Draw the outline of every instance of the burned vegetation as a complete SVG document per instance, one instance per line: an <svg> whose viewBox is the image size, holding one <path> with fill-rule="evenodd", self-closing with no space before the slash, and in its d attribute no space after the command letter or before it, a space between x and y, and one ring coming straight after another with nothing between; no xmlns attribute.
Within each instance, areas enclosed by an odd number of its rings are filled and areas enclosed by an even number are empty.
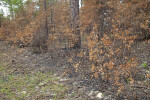
<svg viewBox="0 0 150 100"><path fill-rule="evenodd" d="M150 0L34 0L26 0L25 2L18 0L14 0L17 2L10 2L11 0L2 0L1 2L3 6L7 5L10 9L9 10L10 15L4 16L6 15L0 11L0 41L6 41L10 46L9 42L14 47L18 47L21 49L27 49L32 55L36 55L45 56L46 61L52 62L52 65L57 67L61 69L60 66L65 66L61 73L62 76L72 78L76 81L81 81L81 86L91 86L97 90L102 92L108 95L112 95L112 99L122 100L126 99L131 100L148 100L150 97L149 93L150 93ZM141 88L142 90L138 89Z"/></svg>

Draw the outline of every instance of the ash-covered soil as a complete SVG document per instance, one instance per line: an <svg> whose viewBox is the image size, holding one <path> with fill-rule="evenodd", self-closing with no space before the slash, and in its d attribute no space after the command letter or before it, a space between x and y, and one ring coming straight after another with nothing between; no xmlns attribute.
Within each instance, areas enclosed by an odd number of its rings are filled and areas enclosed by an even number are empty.
<svg viewBox="0 0 150 100"><path fill-rule="evenodd" d="M12 46L7 43L8 42L0 41L0 62L6 63L6 64L14 69L16 69L11 72L14 73L23 73L35 71L39 71L44 73L47 72L52 72L54 76L59 78L59 82L63 84L68 87L65 97L63 100L135 100L149 100L150 98L150 78L146 77L146 75L150 73L150 54L149 56L150 48L150 44L142 43L138 43L135 48L137 48L132 52L136 54L139 59L140 64L139 68L140 72L136 79L137 79L135 85L130 87L126 90L118 95L117 94L116 86L108 82L104 81L101 79L97 79L91 78L91 73L87 70L89 66L88 67L88 62L90 65L90 63L87 58L82 58L76 57L77 53L79 53L83 51L84 50L69 50L61 49L49 50L49 51L37 54L32 52L32 48L28 47L20 48L16 46ZM77 72L75 68L72 66L76 63L73 61L78 61L78 60L82 61L82 69L86 68L85 69L84 71ZM141 64L145 62L148 64L148 68L144 69L146 68L141 67ZM53 98L46 97L44 100L51 100ZM37 98L37 100L43 100L43 99L38 98L40 99Z"/></svg>

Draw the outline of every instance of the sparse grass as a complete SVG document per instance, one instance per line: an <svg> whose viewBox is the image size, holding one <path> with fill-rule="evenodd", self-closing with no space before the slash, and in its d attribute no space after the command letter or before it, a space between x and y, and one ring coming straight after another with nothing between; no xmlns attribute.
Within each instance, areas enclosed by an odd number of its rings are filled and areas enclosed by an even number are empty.
<svg viewBox="0 0 150 100"><path fill-rule="evenodd" d="M141 65L146 69L148 69L148 66L146 62L145 62Z"/></svg>
<svg viewBox="0 0 150 100"><path fill-rule="evenodd" d="M60 98L63 99L65 95L65 93L66 87L59 83L57 78L53 76L52 75L50 72L45 73L39 72L28 73L28 72L25 74L19 73L21 74L14 74L16 73L10 74L10 72L13 72L8 69L8 67L1 65L0 66L0 100L6 100L4 99L13 100L27 100L32 98L32 99L40 97L42 95L43 99L44 98L47 96L52 97L50 98L56 99Z"/></svg>

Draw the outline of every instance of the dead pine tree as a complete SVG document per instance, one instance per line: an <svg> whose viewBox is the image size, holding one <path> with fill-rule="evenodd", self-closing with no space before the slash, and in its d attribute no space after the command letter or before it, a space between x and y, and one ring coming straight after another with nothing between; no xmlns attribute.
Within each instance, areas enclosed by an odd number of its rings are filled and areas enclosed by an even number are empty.
<svg viewBox="0 0 150 100"><path fill-rule="evenodd" d="M81 41L80 30L79 15L79 0L70 0L70 4L71 14L71 26L73 34L75 34L76 37L75 38L73 41L74 42L74 46L71 48L76 49L82 48L81 47Z"/></svg>
<svg viewBox="0 0 150 100"><path fill-rule="evenodd" d="M1 14L0 17L0 29L2 25L1 26L2 21Z"/></svg>

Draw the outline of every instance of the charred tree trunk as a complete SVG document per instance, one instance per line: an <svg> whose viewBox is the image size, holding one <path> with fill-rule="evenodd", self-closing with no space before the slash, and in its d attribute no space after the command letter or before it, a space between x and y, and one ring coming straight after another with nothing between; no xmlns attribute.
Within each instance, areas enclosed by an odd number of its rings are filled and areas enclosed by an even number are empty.
<svg viewBox="0 0 150 100"><path fill-rule="evenodd" d="M56 1L52 0L49 2L50 8L50 33L54 34L55 32L55 27L54 14L55 13L54 10L54 2Z"/></svg>
<svg viewBox="0 0 150 100"><path fill-rule="evenodd" d="M2 17L0 15L0 29L2 25Z"/></svg>
<svg viewBox="0 0 150 100"><path fill-rule="evenodd" d="M79 21L79 0L70 0L70 4L71 14L71 27L73 31L73 34L75 34L77 38L74 40L74 46L72 48L76 49L77 47L77 49L81 48L81 40L80 31L79 27L80 29L79 24L80 24Z"/></svg>
<svg viewBox="0 0 150 100"><path fill-rule="evenodd" d="M44 0L44 4L45 16L45 25L46 33L48 36L48 27L47 14L47 0Z"/></svg>
<svg viewBox="0 0 150 100"><path fill-rule="evenodd" d="M48 37L48 25L47 12L47 0L44 0L44 4L45 16L45 38L44 36L45 39L43 45L44 43L44 49L48 50L47 49L47 46L45 45L47 41Z"/></svg>

